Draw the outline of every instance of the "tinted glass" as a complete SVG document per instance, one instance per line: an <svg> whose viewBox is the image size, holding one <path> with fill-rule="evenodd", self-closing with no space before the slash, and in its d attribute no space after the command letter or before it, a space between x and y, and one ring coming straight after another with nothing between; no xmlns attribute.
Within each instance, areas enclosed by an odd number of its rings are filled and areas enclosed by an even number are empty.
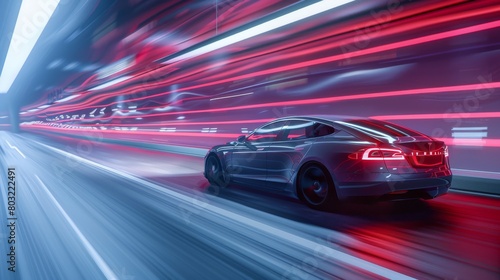
<svg viewBox="0 0 500 280"><path fill-rule="evenodd" d="M247 141L252 142L266 142L275 141L277 140L283 126L285 122L283 121L279 121L281 122L277 122L269 124L255 130L247 139Z"/></svg>
<svg viewBox="0 0 500 280"><path fill-rule="evenodd" d="M338 131L334 136L334 137L344 139L355 139L357 138L353 135L345 131L341 130L342 131Z"/></svg>
<svg viewBox="0 0 500 280"><path fill-rule="evenodd" d="M335 130L333 127L323 124L319 124L317 123L314 128L314 130L313 132L315 137L323 136L331 134L335 132Z"/></svg>
<svg viewBox="0 0 500 280"><path fill-rule="evenodd" d="M385 122L381 121L371 120L365 120L359 119L361 120L352 120L341 123L352 128L374 136L382 137L386 137L388 136L392 137L415 136L419 136L423 135L417 132L407 129L400 126Z"/></svg>
<svg viewBox="0 0 500 280"><path fill-rule="evenodd" d="M288 122L288 123L284 128L283 135L283 139L286 140L296 140L308 138L313 128L314 122L308 121L292 120Z"/></svg>
<svg viewBox="0 0 500 280"><path fill-rule="evenodd" d="M297 140L316 137L323 136L330 134L334 132L334 128L323 124L311 121L295 120L291 120L283 129L283 140Z"/></svg>

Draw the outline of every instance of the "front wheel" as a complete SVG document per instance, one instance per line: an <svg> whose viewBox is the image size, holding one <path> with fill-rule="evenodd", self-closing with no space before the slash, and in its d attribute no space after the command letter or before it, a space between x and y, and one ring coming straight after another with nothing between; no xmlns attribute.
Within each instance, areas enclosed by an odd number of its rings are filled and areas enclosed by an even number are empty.
<svg viewBox="0 0 500 280"><path fill-rule="evenodd" d="M337 205L337 194L331 177L327 170L321 165L313 163L310 163L303 166L298 174L297 187L297 193L300 199L306 203L310 207L317 210L327 211L331 211L335 209Z"/></svg>
<svg viewBox="0 0 500 280"><path fill-rule="evenodd" d="M207 157L205 164L205 174L208 181L213 185L223 188L227 186L229 182L227 176L226 176L219 159L214 155L211 155Z"/></svg>

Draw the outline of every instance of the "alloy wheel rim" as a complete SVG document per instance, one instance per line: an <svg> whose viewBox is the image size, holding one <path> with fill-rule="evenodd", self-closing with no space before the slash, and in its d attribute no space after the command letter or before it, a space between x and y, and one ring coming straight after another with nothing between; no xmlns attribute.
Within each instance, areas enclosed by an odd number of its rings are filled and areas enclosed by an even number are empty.
<svg viewBox="0 0 500 280"><path fill-rule="evenodd" d="M216 173L217 173L218 169L218 165L215 159L212 157L209 162L209 172L210 177L214 178Z"/></svg>
<svg viewBox="0 0 500 280"><path fill-rule="evenodd" d="M328 195L328 185L327 178L323 171L319 167L311 166L305 170L302 176L301 181L301 187L302 193L309 203L314 205L318 205L325 201Z"/></svg>

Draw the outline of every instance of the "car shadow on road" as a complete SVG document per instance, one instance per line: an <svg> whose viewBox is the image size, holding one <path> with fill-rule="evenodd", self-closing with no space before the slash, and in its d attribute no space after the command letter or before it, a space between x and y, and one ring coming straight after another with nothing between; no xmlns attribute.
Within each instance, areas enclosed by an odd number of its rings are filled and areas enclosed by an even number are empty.
<svg viewBox="0 0 500 280"><path fill-rule="evenodd" d="M325 212L312 209L288 193L281 192L243 186L233 186L223 189L211 185L207 182L199 186L201 191L231 201L241 204L254 209L302 223L309 224L333 230L342 231L362 226L370 226L382 224L412 229L417 229L421 227L427 227L442 223L443 215L438 207L434 206L431 201L416 200L396 201L388 201L367 203L355 202L342 202L337 209L332 212Z"/></svg>

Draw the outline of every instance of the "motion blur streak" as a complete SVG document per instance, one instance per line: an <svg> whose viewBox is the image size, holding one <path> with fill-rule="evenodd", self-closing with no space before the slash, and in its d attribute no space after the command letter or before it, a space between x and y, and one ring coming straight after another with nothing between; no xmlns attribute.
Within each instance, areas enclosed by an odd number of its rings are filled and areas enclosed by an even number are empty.
<svg viewBox="0 0 500 280"><path fill-rule="evenodd" d="M427 36L423 37L376 47L349 53L347 57L352 58L360 56L396 49L412 46L446 38L453 37L484 30L496 28L500 26L500 21L495 21L478 26L469 27ZM346 58L346 54L339 55L299 63L257 72L250 74L244 75L195 86L185 88L182 90L190 90L202 87L211 86L236 80L252 78L257 76L273 74L316 65L331 62L342 60Z"/></svg>
<svg viewBox="0 0 500 280"><path fill-rule="evenodd" d="M466 113L467 112L459 113L451 113L448 112L440 114L416 114L396 115L392 115L372 116L372 118L382 120L411 120L434 119L439 119L443 118L447 119L462 118L500 118L500 112L488 112Z"/></svg>
<svg viewBox="0 0 500 280"><path fill-rule="evenodd" d="M136 134L146 136L160 136L165 135L165 133L172 137L200 137L200 136L209 138L213 137L218 138L224 138L224 139L228 138L233 139L241 134L232 134L222 133L210 134L200 133L178 132L175 131L173 132L164 131L166 132L141 131L126 131L128 132L118 131L109 130L107 131L100 131L99 134L120 134L124 135L131 134ZM33 125L34 128L41 128L45 130L51 130L56 132L59 131L64 132L68 129L59 128L55 128L36 125ZM85 133L86 129L73 129L70 131L76 132Z"/></svg>
<svg viewBox="0 0 500 280"><path fill-rule="evenodd" d="M43 188L46 193L68 223L75 232L78 237L81 241L88 252L99 267L107 279L118 279L117 277L109 267L103 260L101 256L97 253L93 246L91 245L87 239L81 232L78 228L73 221L64 210L37 175L35 175L36 179Z"/></svg>
<svg viewBox="0 0 500 280"><path fill-rule="evenodd" d="M258 108L276 107L300 105L323 104L342 101L352 100L388 97L411 95L429 94L462 91L472 91L482 87L493 89L500 88L500 82L493 83L474 84L464 85L448 86L429 88L423 88L383 92L368 93L353 95L338 96L322 98L287 101L238 106L223 108L196 110L188 111L190 110L183 111L182 114L190 114L207 113L222 112L238 110ZM107 118L99 118L100 121L117 118L119 119L134 118L137 116L112 116ZM152 116L158 116L179 115L179 112L167 112L163 113L156 113ZM57 122L63 122L69 120L60 120ZM144 110L153 109L147 107Z"/></svg>
<svg viewBox="0 0 500 280"><path fill-rule="evenodd" d="M322 104L350 100L365 99L387 97L410 95L430 94L437 93L461 91L468 91L475 90L479 87L482 86L493 89L496 88L500 88L500 82L494 83L450 86L431 88L412 89L387 92L366 93L364 94L339 96L323 98L298 100L249 105L238 106L226 108L222 108L190 111L183 111L182 114L206 113L221 112L246 109L272 107L277 107L299 105ZM154 116L178 115L178 112L172 112L170 113L158 113ZM120 116L119 118L133 118L133 116Z"/></svg>
<svg viewBox="0 0 500 280"><path fill-rule="evenodd" d="M308 6L301 8L289 13L252 27L235 34L231 35L199 48L168 60L165 62L168 63L190 58L213 51L220 48L226 47L230 45L270 31L295 22L335 8L353 1L353 0L322 0Z"/></svg>

